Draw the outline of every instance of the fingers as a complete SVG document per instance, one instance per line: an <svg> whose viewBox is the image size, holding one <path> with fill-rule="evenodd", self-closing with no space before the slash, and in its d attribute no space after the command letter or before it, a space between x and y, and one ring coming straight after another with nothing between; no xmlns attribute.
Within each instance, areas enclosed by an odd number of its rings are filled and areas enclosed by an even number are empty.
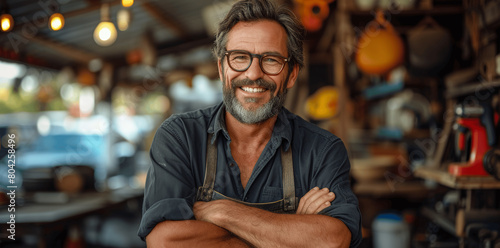
<svg viewBox="0 0 500 248"><path fill-rule="evenodd" d="M332 191L331 193L328 188L324 188L320 190L317 186L305 194L301 199L296 213L299 214L316 214L325 208L331 205L331 201L335 200L335 195Z"/></svg>
<svg viewBox="0 0 500 248"><path fill-rule="evenodd" d="M326 195L330 192L328 188L324 188L320 190L314 190L313 192L304 203L304 210L307 212L312 212L321 204L325 203L326 201L317 202L324 198L322 197Z"/></svg>
<svg viewBox="0 0 500 248"><path fill-rule="evenodd" d="M303 212L305 203L310 197L319 191L319 187L315 187L308 192L300 199L298 208L296 212L298 214Z"/></svg>
<svg viewBox="0 0 500 248"><path fill-rule="evenodd" d="M309 209L314 211L313 212L315 215L325 208L330 206L332 201L335 199L335 194L332 192L327 193L329 194L324 195L320 198L318 198L315 202L311 203Z"/></svg>

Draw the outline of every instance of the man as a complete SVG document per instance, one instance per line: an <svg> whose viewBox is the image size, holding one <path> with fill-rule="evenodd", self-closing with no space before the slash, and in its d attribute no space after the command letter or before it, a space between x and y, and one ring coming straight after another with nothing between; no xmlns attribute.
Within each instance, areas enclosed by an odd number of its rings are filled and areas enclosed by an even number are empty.
<svg viewBox="0 0 500 248"><path fill-rule="evenodd" d="M350 189L349 178L349 162L345 148L340 139L282 108L287 89L293 87L303 60L302 50L303 28L293 15L285 8L277 7L268 0L243 0L235 4L220 25L214 52L218 59L219 76L223 82L224 103L207 109L171 116L158 129L150 151L152 166L149 171L145 191L143 217L139 230L139 236L146 240L148 247L357 247L361 239L360 227L361 223L357 199Z"/></svg>

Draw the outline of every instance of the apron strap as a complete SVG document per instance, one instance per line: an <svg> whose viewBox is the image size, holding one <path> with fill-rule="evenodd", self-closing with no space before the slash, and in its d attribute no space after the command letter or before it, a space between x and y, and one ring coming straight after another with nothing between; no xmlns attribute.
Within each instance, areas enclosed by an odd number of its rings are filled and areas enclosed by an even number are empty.
<svg viewBox="0 0 500 248"><path fill-rule="evenodd" d="M281 149L282 170L283 190L283 210L286 212L295 211L297 207L297 199L295 195L293 164L292 148L290 145L288 151L284 151L284 148ZM207 143L206 166L203 186L198 188L197 196L197 200L206 201L211 201L213 195L217 161L217 140L212 145L211 141L214 134L209 133Z"/></svg>
<svg viewBox="0 0 500 248"><path fill-rule="evenodd" d="M216 173L217 157L217 140L212 145L211 141L214 134L210 133L208 135L207 143L206 166L204 181L203 186L198 189L198 200L205 201L211 201L213 193Z"/></svg>
<svg viewBox="0 0 500 248"><path fill-rule="evenodd" d="M296 211L296 201L295 192L294 179L293 164L292 147L290 144L288 151L284 151L284 148L281 149L282 169L283 191L284 203L283 207L285 211Z"/></svg>

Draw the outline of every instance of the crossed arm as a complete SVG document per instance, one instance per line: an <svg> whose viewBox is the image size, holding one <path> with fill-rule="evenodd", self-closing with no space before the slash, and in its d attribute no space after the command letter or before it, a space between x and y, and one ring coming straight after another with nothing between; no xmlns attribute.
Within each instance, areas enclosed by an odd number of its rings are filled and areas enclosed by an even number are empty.
<svg viewBox="0 0 500 248"><path fill-rule="evenodd" d="M327 216L317 214L323 209L329 206L335 197L328 189L322 189L314 188L301 198L297 211L295 215L277 214L243 205L229 200L220 200L209 202L196 202L193 208L196 220L174 221L165 221L158 224L145 239L149 247L196 247L201 245L205 247L348 247L351 239L351 234L347 227L340 220Z"/></svg>

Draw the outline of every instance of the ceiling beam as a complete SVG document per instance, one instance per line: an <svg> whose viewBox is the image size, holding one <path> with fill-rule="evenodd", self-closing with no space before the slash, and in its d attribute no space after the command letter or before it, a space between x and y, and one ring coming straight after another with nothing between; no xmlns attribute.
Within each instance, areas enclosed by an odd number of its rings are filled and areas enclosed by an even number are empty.
<svg viewBox="0 0 500 248"><path fill-rule="evenodd" d="M64 56L74 61L79 62L83 64L88 64L92 60L101 57L92 53L85 51L69 46L65 44L61 43L42 37L38 35L39 36L34 36L30 38L30 40L59 53Z"/></svg>
<svg viewBox="0 0 500 248"><path fill-rule="evenodd" d="M87 64L87 63L96 58L100 58L100 56L91 53L87 51L82 50L44 37L37 33L36 35L23 35L23 38L26 38L56 52L60 53L64 56L76 62ZM64 13L63 14L66 19L85 14L91 12L100 10L102 5L100 1L88 1L89 5L85 8L80 9ZM27 26L29 31L29 28L34 27L35 24L31 20L31 22L22 23L13 31L17 32L21 32ZM113 6L121 3L121 0L111 0L111 1L104 2L110 5L108 6Z"/></svg>
<svg viewBox="0 0 500 248"><path fill-rule="evenodd" d="M158 56L160 56L175 53L185 52L189 50L197 48L203 46L207 46L213 44L214 40L214 37L210 37L205 34L202 35L194 36L184 40L179 40L163 44L156 45Z"/></svg>
<svg viewBox="0 0 500 248"><path fill-rule="evenodd" d="M101 9L102 5L100 2L90 1L86 1L89 3L86 7L68 12L66 12L62 13L65 19L67 19L78 16L86 14L90 12L96 11ZM29 25L34 26L32 25L37 25L39 24L34 24L33 21L28 21L30 22L26 22L16 23L16 27L15 27L14 31L18 31L23 29L23 26ZM121 4L121 0L114 0L105 2L103 2L109 5L109 7L111 7L115 5ZM50 12L49 17L54 12ZM28 20L30 19L25 19Z"/></svg>
<svg viewBox="0 0 500 248"><path fill-rule="evenodd" d="M85 14L93 11L100 10L102 5L100 2L90 1L88 1L89 6L85 8L76 10L69 12L63 13L63 14L66 19L77 16ZM109 5L109 7L111 7L118 4L122 4L120 0L112 0L114 1L103 2Z"/></svg>
<svg viewBox="0 0 500 248"><path fill-rule="evenodd" d="M147 1L142 2L142 6L151 16L159 21L162 25L168 29L172 30L176 35L184 39L187 37L187 34L183 28L178 23L173 20L169 18L165 14L160 11L158 7L154 5Z"/></svg>

